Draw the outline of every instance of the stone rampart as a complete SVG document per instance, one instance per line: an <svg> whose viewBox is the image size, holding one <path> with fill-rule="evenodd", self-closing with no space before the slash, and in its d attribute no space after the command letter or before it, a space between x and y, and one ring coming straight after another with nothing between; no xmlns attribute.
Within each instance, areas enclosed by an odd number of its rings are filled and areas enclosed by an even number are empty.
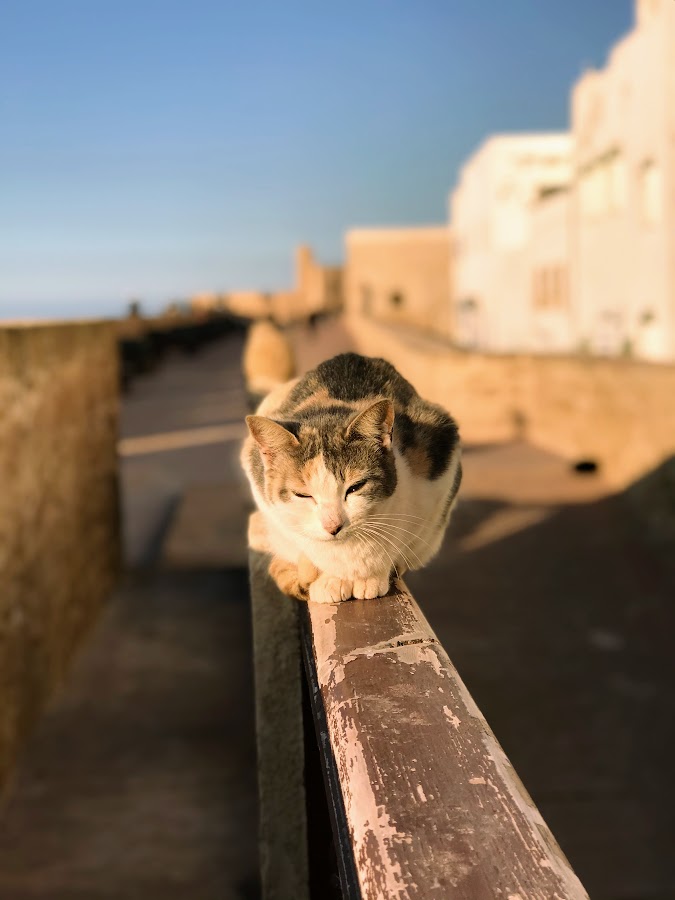
<svg viewBox="0 0 675 900"><path fill-rule="evenodd" d="M352 316L346 320L357 351L389 359L422 395L447 407L458 420L465 444L524 439L572 460L589 459L597 461L607 482L617 490L625 488L675 454L675 366L604 358L531 355L494 355L457 351L446 343L397 327L378 323L362 317Z"/></svg>
<svg viewBox="0 0 675 900"><path fill-rule="evenodd" d="M0 618L0 785L5 781L20 743L49 694L61 681L75 647L97 614L117 575L120 559L117 469L118 371L115 325L104 322L0 327Z"/></svg>

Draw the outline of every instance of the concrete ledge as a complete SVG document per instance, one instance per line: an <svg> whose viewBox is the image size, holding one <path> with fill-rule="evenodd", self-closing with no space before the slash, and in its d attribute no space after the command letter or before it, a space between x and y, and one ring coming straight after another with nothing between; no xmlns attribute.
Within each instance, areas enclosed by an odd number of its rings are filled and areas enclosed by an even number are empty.
<svg viewBox="0 0 675 900"><path fill-rule="evenodd" d="M252 551L250 555L250 578L254 648L256 728L259 800L259 846L263 900L310 900L305 767L301 662L298 601L281 594L268 575L269 556Z"/></svg>

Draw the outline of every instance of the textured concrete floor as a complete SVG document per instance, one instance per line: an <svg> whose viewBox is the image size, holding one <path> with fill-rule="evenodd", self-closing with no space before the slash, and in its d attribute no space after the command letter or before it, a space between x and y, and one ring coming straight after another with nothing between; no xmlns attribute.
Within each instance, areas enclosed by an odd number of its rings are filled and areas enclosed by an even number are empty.
<svg viewBox="0 0 675 900"><path fill-rule="evenodd" d="M197 442L202 429L208 426L241 425L240 435L244 435L243 419L247 411L241 373L241 336L237 335L206 347L196 356L174 353L155 373L135 381L122 406L120 428L122 438L163 435L192 430ZM245 482L238 463L237 440L196 443L192 447L152 453L140 453L123 457L121 472L124 503L124 546L128 565L135 567L155 558L173 511L186 489L195 485L231 483L234 490L245 491Z"/></svg>
<svg viewBox="0 0 675 900"><path fill-rule="evenodd" d="M126 457L122 465L126 551L135 571L127 575L80 654L71 675L29 743L0 819L0 899L5 900L185 900L251 900L259 896L256 839L257 823L250 622L246 571L173 571L156 565L174 506L191 484L217 482L236 470L237 442L220 442L171 451ZM241 419L245 406L238 372L241 340L235 336L191 357L176 355L159 371L135 383L123 409L122 432L125 437L172 432Z"/></svg>
<svg viewBox="0 0 675 900"><path fill-rule="evenodd" d="M255 769L248 609L241 599L247 591L246 574L242 573L152 574L130 578L114 599L79 658L64 691L42 723L23 760L0 827L0 896L5 900L127 900L185 900L244 900L257 896Z"/></svg>

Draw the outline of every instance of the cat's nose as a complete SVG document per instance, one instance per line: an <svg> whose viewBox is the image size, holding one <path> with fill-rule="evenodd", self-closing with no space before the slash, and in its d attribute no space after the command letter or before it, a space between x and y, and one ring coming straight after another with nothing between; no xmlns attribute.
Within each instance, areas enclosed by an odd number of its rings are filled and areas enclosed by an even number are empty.
<svg viewBox="0 0 675 900"><path fill-rule="evenodd" d="M341 531L345 524L345 520L340 510L324 508L320 512L320 522L325 532L332 536L336 536Z"/></svg>

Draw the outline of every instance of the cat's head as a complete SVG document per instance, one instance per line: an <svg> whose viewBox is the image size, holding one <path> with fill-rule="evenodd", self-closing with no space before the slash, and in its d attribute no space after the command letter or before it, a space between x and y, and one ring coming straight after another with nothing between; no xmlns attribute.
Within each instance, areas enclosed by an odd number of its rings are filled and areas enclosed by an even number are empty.
<svg viewBox="0 0 675 900"><path fill-rule="evenodd" d="M397 481L392 439L394 408L390 399L379 399L349 419L344 408L327 409L314 419L297 422L282 422L261 416L248 416L246 421L258 452L254 451L252 473L268 503L273 504L278 514L290 529L310 538L327 541L345 538L350 530L375 512L382 501L393 494Z"/></svg>

